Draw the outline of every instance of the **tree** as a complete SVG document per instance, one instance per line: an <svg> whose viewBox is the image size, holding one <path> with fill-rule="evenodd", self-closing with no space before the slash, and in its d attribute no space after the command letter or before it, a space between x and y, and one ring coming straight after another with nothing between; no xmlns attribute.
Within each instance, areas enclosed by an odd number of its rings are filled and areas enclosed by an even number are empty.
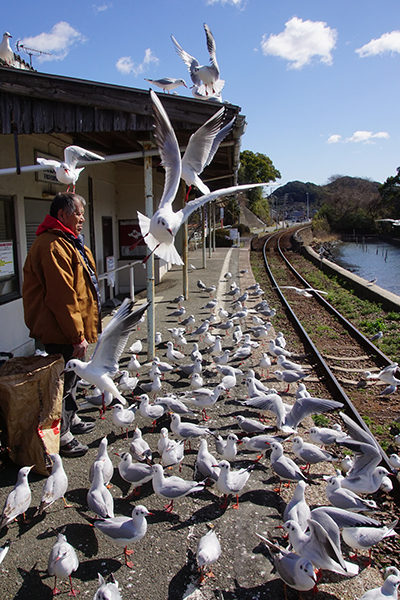
<svg viewBox="0 0 400 600"><path fill-rule="evenodd" d="M381 200L379 204L379 207L383 212L382 216L396 219L400 218L400 167L397 167L397 176L391 176L380 186L379 191L381 195Z"/></svg>
<svg viewBox="0 0 400 600"><path fill-rule="evenodd" d="M281 174L274 166L270 158L264 154L246 150L240 153L240 160L241 162L238 174L238 184L255 183L274 181L281 178ZM265 220L269 215L269 208L268 199L263 197L262 188L256 188L247 192L249 207L253 212Z"/></svg>
<svg viewBox="0 0 400 600"><path fill-rule="evenodd" d="M379 193L379 184L368 179L362 178L335 175L330 178L328 183L324 188L324 204L317 214L318 218L325 218L333 230L344 232L351 232L356 229L366 232L374 230L377 206L380 198Z"/></svg>

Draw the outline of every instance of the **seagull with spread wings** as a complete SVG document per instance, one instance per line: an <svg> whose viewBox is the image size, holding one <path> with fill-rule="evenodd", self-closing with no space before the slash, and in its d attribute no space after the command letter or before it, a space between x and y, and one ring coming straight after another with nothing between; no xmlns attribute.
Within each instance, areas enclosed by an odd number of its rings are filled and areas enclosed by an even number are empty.
<svg viewBox="0 0 400 600"><path fill-rule="evenodd" d="M156 94L150 90L155 119L155 134L163 165L166 172L163 192L158 209L150 219L138 211L139 225L145 242L151 251L164 260L173 264L182 265L182 260L174 245L175 237L181 226L197 208L219 197L233 194L254 187L258 187L265 184L251 184L220 189L188 202L183 209L174 212L172 207L180 182L182 170L182 164L179 147L173 128L165 110ZM150 253L145 260L149 259Z"/></svg>
<svg viewBox="0 0 400 600"><path fill-rule="evenodd" d="M68 185L67 191L70 191L71 183L73 188L73 193L75 193L75 186L80 174L85 168L77 168L78 161L84 161L91 162L104 160L105 158L92 152L76 146L69 146L64 149L64 161L60 162L60 161L38 157L37 162L42 165L46 165L50 167L55 171L58 182Z"/></svg>

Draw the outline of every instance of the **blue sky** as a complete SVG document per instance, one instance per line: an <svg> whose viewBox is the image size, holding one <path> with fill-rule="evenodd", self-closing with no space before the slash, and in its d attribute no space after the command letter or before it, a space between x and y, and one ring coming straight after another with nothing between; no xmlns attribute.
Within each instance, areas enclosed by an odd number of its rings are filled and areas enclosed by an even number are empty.
<svg viewBox="0 0 400 600"><path fill-rule="evenodd" d="M12 48L19 39L27 46L50 52L51 56L33 57L33 65L38 71L144 89L149 87L144 77L155 79L166 77L182 78L191 83L186 66L175 51L170 38L172 33L182 47L204 65L209 61L203 23L207 23L215 38L221 78L225 80L221 98L241 107L248 123L241 148L268 155L282 175L281 183L294 180L324 184L330 176L338 174L365 177L382 182L400 167L400 0L225 0L70 0L64 4L46 0L23 0L18 3L5 3L2 7L3 28L12 34ZM178 94L191 97L191 90L179 87Z"/></svg>

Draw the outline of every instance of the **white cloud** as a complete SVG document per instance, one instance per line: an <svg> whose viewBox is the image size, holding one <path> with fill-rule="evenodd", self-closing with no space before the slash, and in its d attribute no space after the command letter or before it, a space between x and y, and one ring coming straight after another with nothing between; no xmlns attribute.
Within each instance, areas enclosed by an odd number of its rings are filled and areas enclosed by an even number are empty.
<svg viewBox="0 0 400 600"><path fill-rule="evenodd" d="M66 22L62 21L55 25L48 34L44 32L36 36L22 39L20 43L29 48L33 48L45 52L52 54L50 55L41 55L36 59L40 62L51 60L60 60L64 59L75 44L85 42L86 38L78 31Z"/></svg>
<svg viewBox="0 0 400 600"><path fill-rule="evenodd" d="M284 31L277 35L271 34L268 38L265 33L260 44L265 55L271 55L279 57L289 61L289 68L299 69L310 63L313 57L319 57L320 62L330 65L332 61L331 51L335 48L337 36L337 31L327 26L326 23L319 21L314 22L309 20L304 21L298 17L294 17L286 23Z"/></svg>
<svg viewBox="0 0 400 600"><path fill-rule="evenodd" d="M380 138L387 139L391 136L386 132L380 132L374 133L367 131L356 131L351 137L346 139L346 142L361 143L373 143L373 140Z"/></svg>
<svg viewBox="0 0 400 600"><path fill-rule="evenodd" d="M93 4L92 7L95 13L97 14L105 11L112 7L112 4L100 4L102 5Z"/></svg>
<svg viewBox="0 0 400 600"><path fill-rule="evenodd" d="M360 48L356 49L356 53L361 57L381 55L387 52L391 52L392 53L396 52L400 53L400 31L393 31L388 33L383 34L380 38L376 39L372 39L371 41Z"/></svg>
<svg viewBox="0 0 400 600"><path fill-rule="evenodd" d="M223 5L228 4L238 7L244 7L244 6L247 2L247 0L207 0L206 4L209 5L215 4L219 3Z"/></svg>
<svg viewBox="0 0 400 600"><path fill-rule="evenodd" d="M338 143L342 140L342 136L338 134L333 134L328 138L327 143L330 144Z"/></svg>
<svg viewBox="0 0 400 600"><path fill-rule="evenodd" d="M145 50L145 54L142 63L136 65L132 60L130 56L127 56L119 58L116 64L117 70L123 74L133 74L136 76L144 72L150 64L158 64L159 60L152 52L150 48Z"/></svg>

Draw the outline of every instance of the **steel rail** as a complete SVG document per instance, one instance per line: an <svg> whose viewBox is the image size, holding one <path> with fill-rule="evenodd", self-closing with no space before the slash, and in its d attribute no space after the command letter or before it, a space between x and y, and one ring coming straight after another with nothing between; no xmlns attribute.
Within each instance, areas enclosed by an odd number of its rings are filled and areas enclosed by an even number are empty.
<svg viewBox="0 0 400 600"><path fill-rule="evenodd" d="M267 273L282 303L285 307L289 315L289 317L305 343L311 350L320 368L340 399L344 403L346 411L353 420L367 433L376 441L380 450L384 466L391 474L392 470L387 455L381 447L343 389L339 383L324 359L307 333L278 285L271 271L266 255L266 245L274 236L279 235L278 241L284 234L280 233L276 233L268 237L263 247L263 258ZM301 276L300 277L303 283L306 287L311 287ZM395 478L397 483L397 492L400 486L397 478Z"/></svg>

